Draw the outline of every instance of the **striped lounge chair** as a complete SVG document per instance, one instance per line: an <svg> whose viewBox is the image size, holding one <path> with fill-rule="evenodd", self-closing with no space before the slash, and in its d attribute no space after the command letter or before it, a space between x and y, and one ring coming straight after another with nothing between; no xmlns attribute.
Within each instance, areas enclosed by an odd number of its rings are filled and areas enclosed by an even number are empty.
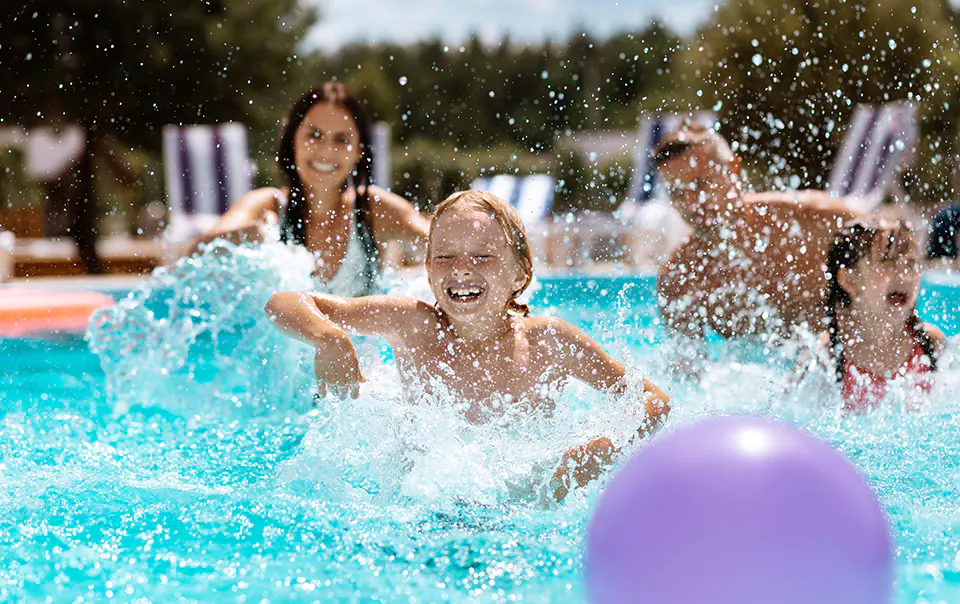
<svg viewBox="0 0 960 604"><path fill-rule="evenodd" d="M917 139L916 107L908 102L895 102L881 105L860 104L855 110L850 127L835 160L827 191L837 197L844 198L852 208L864 211L872 211L882 200L889 185L899 171L910 161Z"/></svg>
<svg viewBox="0 0 960 604"><path fill-rule="evenodd" d="M166 235L174 241L185 242L210 229L235 201L251 189L254 170L248 154L248 132L244 125L237 123L215 125L165 126L163 133L163 154L165 181L170 219Z"/></svg>

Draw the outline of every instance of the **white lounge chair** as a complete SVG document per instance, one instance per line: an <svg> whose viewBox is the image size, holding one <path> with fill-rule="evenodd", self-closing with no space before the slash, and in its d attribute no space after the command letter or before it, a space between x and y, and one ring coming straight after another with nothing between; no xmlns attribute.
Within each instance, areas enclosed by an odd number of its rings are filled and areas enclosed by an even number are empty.
<svg viewBox="0 0 960 604"><path fill-rule="evenodd" d="M524 176L500 175L478 178L471 185L472 189L487 191L496 195L516 209L527 228L531 250L536 260L543 262L546 258L545 242L550 226L550 219L556 188L556 181L553 176L540 174Z"/></svg>
<svg viewBox="0 0 960 604"><path fill-rule="evenodd" d="M254 170L248 154L248 132L244 125L237 123L215 125L165 126L163 133L163 161L170 219L166 235L173 242L185 242L210 229L235 201L251 189Z"/></svg>
<svg viewBox="0 0 960 604"><path fill-rule="evenodd" d="M471 185L472 189L482 190L495 194L516 209L525 225L530 226L544 221L550 214L555 193L556 183L554 177L547 175L514 176L510 175L498 175L476 179Z"/></svg>
<svg viewBox="0 0 960 604"><path fill-rule="evenodd" d="M891 181L899 170L909 162L917 141L916 107L908 102L895 102L882 105L857 105L850 126L835 160L827 191L832 195L846 199L850 206L861 211L871 211L881 202Z"/></svg>
<svg viewBox="0 0 960 604"><path fill-rule="evenodd" d="M391 130L388 123L382 121L374 124L371 129L371 140L373 155L373 163L371 173L372 183L389 190L392 185L391 139Z"/></svg>

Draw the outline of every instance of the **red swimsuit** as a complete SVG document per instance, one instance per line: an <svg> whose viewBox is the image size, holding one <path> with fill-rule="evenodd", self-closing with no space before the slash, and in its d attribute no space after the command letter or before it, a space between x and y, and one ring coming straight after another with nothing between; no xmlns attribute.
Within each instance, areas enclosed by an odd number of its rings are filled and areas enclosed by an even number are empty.
<svg viewBox="0 0 960 604"><path fill-rule="evenodd" d="M886 395L888 381L905 382L915 392L928 394L931 390L930 362L919 343L915 341L912 355L890 378L872 373L849 362L844 363L842 393L845 409L856 412L865 412L877 407ZM921 406L919 400L911 400L907 403L912 410L917 410Z"/></svg>

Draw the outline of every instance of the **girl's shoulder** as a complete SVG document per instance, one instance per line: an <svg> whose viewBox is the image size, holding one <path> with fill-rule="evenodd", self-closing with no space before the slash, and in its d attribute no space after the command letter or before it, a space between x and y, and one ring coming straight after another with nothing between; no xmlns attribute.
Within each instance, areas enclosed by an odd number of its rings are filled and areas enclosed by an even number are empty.
<svg viewBox="0 0 960 604"><path fill-rule="evenodd" d="M922 323L922 328L927 336L933 344L934 349L937 353L941 353L947 342L946 334L938 327L930 323Z"/></svg>

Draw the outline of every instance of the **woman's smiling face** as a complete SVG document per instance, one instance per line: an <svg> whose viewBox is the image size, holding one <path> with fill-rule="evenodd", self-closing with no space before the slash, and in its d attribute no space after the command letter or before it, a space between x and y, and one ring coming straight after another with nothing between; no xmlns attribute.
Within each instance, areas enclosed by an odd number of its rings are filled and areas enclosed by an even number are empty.
<svg viewBox="0 0 960 604"><path fill-rule="evenodd" d="M328 189L339 186L353 170L362 155L359 135L355 120L346 109L333 103L322 102L314 105L308 110L303 121L297 129L294 140L296 169L301 180L308 188L317 188Z"/></svg>
<svg viewBox="0 0 960 604"><path fill-rule="evenodd" d="M517 291L523 287L525 279L522 269L507 241L500 223L490 213L466 206L445 212L437 218L432 233L427 268L429 283L441 310L453 319L482 318L492 317L504 313Z"/></svg>

